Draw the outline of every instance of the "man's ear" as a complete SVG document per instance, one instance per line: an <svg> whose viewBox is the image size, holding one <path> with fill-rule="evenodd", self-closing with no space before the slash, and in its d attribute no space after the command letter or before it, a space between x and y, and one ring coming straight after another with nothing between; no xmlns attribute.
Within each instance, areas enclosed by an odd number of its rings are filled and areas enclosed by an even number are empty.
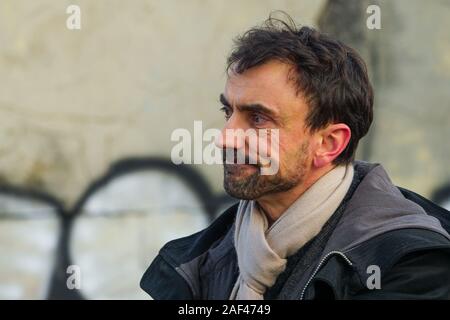
<svg viewBox="0 0 450 320"><path fill-rule="evenodd" d="M333 124L329 125L325 128L317 132L318 143L317 148L314 154L313 164L316 168L320 168L326 165L331 163L344 151L348 144L350 140L351 136L351 130L346 124L340 123L338 124Z"/></svg>

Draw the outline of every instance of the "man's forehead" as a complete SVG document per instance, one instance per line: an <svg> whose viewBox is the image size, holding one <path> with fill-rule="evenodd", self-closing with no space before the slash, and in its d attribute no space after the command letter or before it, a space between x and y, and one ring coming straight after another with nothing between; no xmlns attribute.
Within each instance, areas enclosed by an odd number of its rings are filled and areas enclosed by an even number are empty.
<svg viewBox="0 0 450 320"><path fill-rule="evenodd" d="M239 74L232 71L229 71L225 87L224 96L232 105L236 105L256 103L263 103L275 109L284 104L290 100L298 98L296 93L296 89L292 81L288 80L291 67L284 63L277 61L272 61L262 65L251 68Z"/></svg>
<svg viewBox="0 0 450 320"><path fill-rule="evenodd" d="M286 85L289 81L289 77L292 67L285 63L274 60L262 64L251 68L246 70L241 73L236 73L232 68L229 70L227 80L234 85L239 86L259 87L272 86L282 86Z"/></svg>
<svg viewBox="0 0 450 320"><path fill-rule="evenodd" d="M288 69L280 63L267 63L247 70L239 74L231 71L228 75L225 87L225 96L229 99L239 101L232 101L235 103L248 103L247 99L267 99L274 98L282 94L286 96L286 91L292 88L288 88Z"/></svg>

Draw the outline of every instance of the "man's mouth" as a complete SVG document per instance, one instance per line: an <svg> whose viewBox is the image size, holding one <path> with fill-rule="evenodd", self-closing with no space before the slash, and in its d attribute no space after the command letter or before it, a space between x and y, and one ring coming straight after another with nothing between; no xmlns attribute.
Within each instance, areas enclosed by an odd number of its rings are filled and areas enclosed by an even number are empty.
<svg viewBox="0 0 450 320"><path fill-rule="evenodd" d="M258 165L250 164L226 164L224 165L225 171L225 173L229 175L239 175L243 173L260 171L259 170L259 166Z"/></svg>

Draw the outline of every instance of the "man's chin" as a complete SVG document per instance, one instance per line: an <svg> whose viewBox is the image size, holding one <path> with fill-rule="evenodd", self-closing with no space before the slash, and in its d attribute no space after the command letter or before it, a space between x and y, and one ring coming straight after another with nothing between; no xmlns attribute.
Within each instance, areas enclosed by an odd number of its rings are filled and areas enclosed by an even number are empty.
<svg viewBox="0 0 450 320"><path fill-rule="evenodd" d="M261 178L259 174L259 168L254 166L248 165L237 165L240 167L225 168L224 173L224 188L227 193L231 196L239 199L246 200L252 200L256 199L259 195L256 189L257 189L258 180Z"/></svg>
<svg viewBox="0 0 450 320"><path fill-rule="evenodd" d="M225 183L224 187L227 194L232 197L241 200L256 200L259 196L255 194L241 190L228 186Z"/></svg>
<svg viewBox="0 0 450 320"><path fill-rule="evenodd" d="M235 198L245 200L256 200L269 194L273 194L288 191L300 183L301 183L301 179L291 180L283 179L280 175L268 176L260 175L259 168L251 165L240 165L232 168L225 168L224 173L224 189L229 195Z"/></svg>

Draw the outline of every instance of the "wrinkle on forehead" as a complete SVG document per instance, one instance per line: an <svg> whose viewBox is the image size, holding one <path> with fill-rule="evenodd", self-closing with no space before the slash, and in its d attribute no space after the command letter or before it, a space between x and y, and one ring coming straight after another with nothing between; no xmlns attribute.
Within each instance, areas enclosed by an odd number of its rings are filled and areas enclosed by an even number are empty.
<svg viewBox="0 0 450 320"><path fill-rule="evenodd" d="M225 90L225 96L232 106L258 103L268 106L278 114L281 119L287 121L292 118L298 121L299 115L304 121L308 106L306 101L298 91L292 78L292 66L279 61L273 60L262 65L251 68L240 74L230 71L228 74Z"/></svg>

